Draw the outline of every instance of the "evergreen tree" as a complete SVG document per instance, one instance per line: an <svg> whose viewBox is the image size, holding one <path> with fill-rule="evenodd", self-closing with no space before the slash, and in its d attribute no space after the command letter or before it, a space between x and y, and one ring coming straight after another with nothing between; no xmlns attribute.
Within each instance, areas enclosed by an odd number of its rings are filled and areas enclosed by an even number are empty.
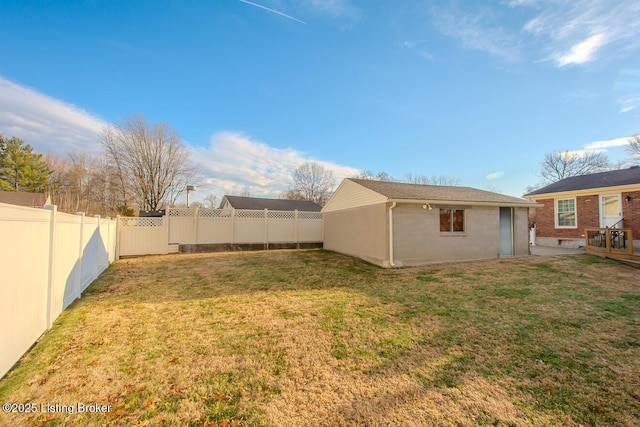
<svg viewBox="0 0 640 427"><path fill-rule="evenodd" d="M26 144L20 139L15 137L9 138L0 135L0 189L13 191L44 192L47 190L49 176L51 172L42 158L42 154L34 153L30 144Z"/></svg>

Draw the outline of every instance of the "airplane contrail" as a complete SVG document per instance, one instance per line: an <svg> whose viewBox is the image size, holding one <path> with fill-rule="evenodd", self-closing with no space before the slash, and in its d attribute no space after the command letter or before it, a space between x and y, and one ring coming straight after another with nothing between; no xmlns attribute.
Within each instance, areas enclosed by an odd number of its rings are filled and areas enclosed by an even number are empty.
<svg viewBox="0 0 640 427"><path fill-rule="evenodd" d="M248 4L262 9L276 14L287 18L306 25L307 23L303 21L291 16L265 6L261 5L245 0L239 0L240 2Z"/></svg>

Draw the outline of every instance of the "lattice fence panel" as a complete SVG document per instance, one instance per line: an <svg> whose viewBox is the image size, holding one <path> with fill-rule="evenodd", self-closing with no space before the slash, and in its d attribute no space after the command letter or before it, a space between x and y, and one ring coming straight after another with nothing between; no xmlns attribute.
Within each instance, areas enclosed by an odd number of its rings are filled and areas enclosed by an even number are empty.
<svg viewBox="0 0 640 427"><path fill-rule="evenodd" d="M322 212L298 212L298 219L307 220L322 220L323 216Z"/></svg>
<svg viewBox="0 0 640 427"><path fill-rule="evenodd" d="M120 219L122 227L163 227L163 218L151 217L121 217Z"/></svg>
<svg viewBox="0 0 640 427"><path fill-rule="evenodd" d="M203 218L216 218L229 217L231 216L231 212L230 210L220 209L199 209L198 212L198 217Z"/></svg>
<svg viewBox="0 0 640 427"><path fill-rule="evenodd" d="M295 219L295 212L293 211L279 211L272 210L268 211L268 218L271 219L275 219L290 220Z"/></svg>
<svg viewBox="0 0 640 427"><path fill-rule="evenodd" d="M235 213L235 218L249 219L253 219L264 218L264 210L236 210Z"/></svg>
<svg viewBox="0 0 640 427"><path fill-rule="evenodd" d="M170 217L191 217L195 216L196 208L171 208L167 210Z"/></svg>

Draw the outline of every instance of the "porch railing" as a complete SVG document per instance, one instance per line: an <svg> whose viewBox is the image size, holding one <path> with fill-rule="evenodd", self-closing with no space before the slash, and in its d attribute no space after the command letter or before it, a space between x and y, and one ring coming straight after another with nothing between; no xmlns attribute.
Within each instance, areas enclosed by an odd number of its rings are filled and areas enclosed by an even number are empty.
<svg viewBox="0 0 640 427"><path fill-rule="evenodd" d="M624 254L633 255L633 237L631 228L585 228L585 238L587 251L601 252L605 255L609 253Z"/></svg>

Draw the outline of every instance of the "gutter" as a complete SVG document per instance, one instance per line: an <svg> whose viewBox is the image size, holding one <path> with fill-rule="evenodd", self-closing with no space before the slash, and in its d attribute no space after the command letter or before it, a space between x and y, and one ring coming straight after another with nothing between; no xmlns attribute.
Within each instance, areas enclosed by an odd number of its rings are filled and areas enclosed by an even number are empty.
<svg viewBox="0 0 640 427"><path fill-rule="evenodd" d="M390 265L391 267L395 267L394 259L393 242L394 244L393 233L393 216L392 209L396 207L396 203L395 201L390 205L389 209L389 213L388 217L389 223L389 257Z"/></svg>
<svg viewBox="0 0 640 427"><path fill-rule="evenodd" d="M474 206L499 207L525 207L532 208L545 206L544 204L525 200L521 202L491 202L475 201L453 200L414 199L391 199L388 201L395 203L428 204L435 208L441 206L457 206L455 205Z"/></svg>

